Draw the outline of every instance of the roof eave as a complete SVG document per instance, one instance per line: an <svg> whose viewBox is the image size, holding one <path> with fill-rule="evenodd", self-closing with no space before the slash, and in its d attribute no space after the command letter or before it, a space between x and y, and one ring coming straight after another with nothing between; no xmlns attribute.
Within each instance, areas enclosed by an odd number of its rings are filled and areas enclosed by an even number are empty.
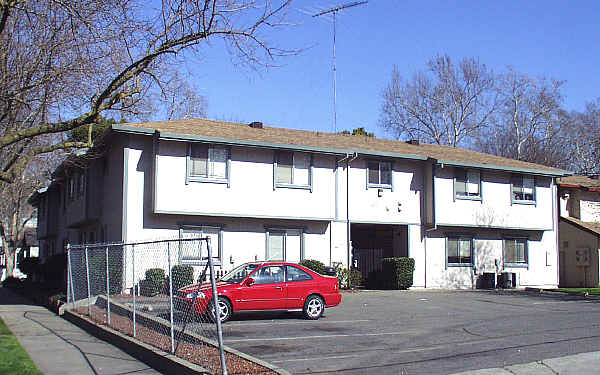
<svg viewBox="0 0 600 375"><path fill-rule="evenodd" d="M445 165L474 168L495 170L499 170L503 171L524 173L527 174L543 176L560 177L572 175L574 173L567 171L557 171L543 170L527 168L523 168L506 166L502 166L490 164L481 164L464 162L447 160L440 160L436 160L437 164L441 165Z"/></svg>

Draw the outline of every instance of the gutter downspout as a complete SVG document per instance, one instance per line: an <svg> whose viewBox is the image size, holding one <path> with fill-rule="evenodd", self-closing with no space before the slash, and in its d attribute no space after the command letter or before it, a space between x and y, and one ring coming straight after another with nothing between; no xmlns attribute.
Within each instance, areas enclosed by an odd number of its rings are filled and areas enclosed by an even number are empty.
<svg viewBox="0 0 600 375"><path fill-rule="evenodd" d="M561 285L560 284L560 248L559 227L560 205L560 201L558 185L556 183L556 179L552 178L551 182L553 191L552 198L553 198L552 207L553 212L552 227L555 232L556 250L556 264L557 286Z"/></svg>
<svg viewBox="0 0 600 375"><path fill-rule="evenodd" d="M351 267L351 226L349 218L349 179L350 163L358 157L358 153L354 152L351 159L346 158L346 170L347 174L346 179L346 213L347 235L347 253L348 271Z"/></svg>
<svg viewBox="0 0 600 375"><path fill-rule="evenodd" d="M437 229L435 195L435 183L436 161L434 160L432 164L432 182L431 187L432 185L432 211L433 227L425 230L425 235L423 239L424 241L424 288L427 288L427 232L438 230Z"/></svg>

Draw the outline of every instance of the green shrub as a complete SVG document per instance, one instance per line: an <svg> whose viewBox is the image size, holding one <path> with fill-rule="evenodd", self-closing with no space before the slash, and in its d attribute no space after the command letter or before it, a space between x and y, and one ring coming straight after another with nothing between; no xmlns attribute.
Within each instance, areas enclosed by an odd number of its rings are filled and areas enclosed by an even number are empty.
<svg viewBox="0 0 600 375"><path fill-rule="evenodd" d="M355 287L361 285L362 280L362 276L361 272L357 269L353 268L349 269L344 268L340 266L336 266L338 281L339 279L339 284L341 288L350 289Z"/></svg>
<svg viewBox="0 0 600 375"><path fill-rule="evenodd" d="M66 254L59 254L48 257L44 264L40 266L41 273L46 285L56 287L64 287L66 284L67 260Z"/></svg>
<svg viewBox="0 0 600 375"><path fill-rule="evenodd" d="M189 265L176 265L172 267L171 271L174 282L173 283L173 293L183 287L194 283L194 274L193 267Z"/></svg>
<svg viewBox="0 0 600 375"><path fill-rule="evenodd" d="M145 273L145 279L141 286L141 293L146 296L154 296L160 293L164 290L165 282L165 271L160 268L154 268L148 269Z"/></svg>
<svg viewBox="0 0 600 375"><path fill-rule="evenodd" d="M301 261L300 260L299 264L320 274L324 274L326 266L321 262L317 260L307 259L305 259Z"/></svg>
<svg viewBox="0 0 600 375"><path fill-rule="evenodd" d="M35 277L33 276L38 274L40 270L40 261L39 257L27 257L29 258L25 258L19 263L18 267L21 271L27 275L28 279L32 280Z"/></svg>
<svg viewBox="0 0 600 375"><path fill-rule="evenodd" d="M415 263L414 259L410 258L398 257L400 258L386 258L382 259L382 271L383 287L387 289L396 289L405 290L409 288L413 285L413 274L415 267Z"/></svg>

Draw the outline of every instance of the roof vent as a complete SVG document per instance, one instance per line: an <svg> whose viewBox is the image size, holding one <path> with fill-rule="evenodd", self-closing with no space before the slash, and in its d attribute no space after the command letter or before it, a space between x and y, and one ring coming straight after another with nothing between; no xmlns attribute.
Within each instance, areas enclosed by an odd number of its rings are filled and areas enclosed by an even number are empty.
<svg viewBox="0 0 600 375"><path fill-rule="evenodd" d="M405 142L408 144L409 144L418 146L419 144L419 140L417 139L412 139Z"/></svg>
<svg viewBox="0 0 600 375"><path fill-rule="evenodd" d="M252 122L248 125L252 128L259 129L263 129L263 124L262 122L254 121L256 122Z"/></svg>

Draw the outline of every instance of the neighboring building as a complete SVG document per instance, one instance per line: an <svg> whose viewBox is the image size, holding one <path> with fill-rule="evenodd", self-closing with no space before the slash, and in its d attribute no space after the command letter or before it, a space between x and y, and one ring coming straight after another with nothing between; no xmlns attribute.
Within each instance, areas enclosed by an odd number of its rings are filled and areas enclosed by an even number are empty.
<svg viewBox="0 0 600 375"><path fill-rule="evenodd" d="M560 213L559 233L560 241L560 285L566 287L598 287L600 280L599 254L600 250L600 180L597 175L592 176L572 176L559 179Z"/></svg>
<svg viewBox="0 0 600 375"><path fill-rule="evenodd" d="M220 268L226 271L244 262L260 259L317 259L329 265L352 263L366 276L378 268L383 257L407 256L415 259L414 287L471 288L478 285L484 273L514 272L517 286L555 287L558 283L557 208L555 178L569 174L562 170L457 148L356 136L266 127L259 123L247 125L195 119L177 121L113 125L106 136L103 157L88 160L83 168L66 162L54 173L54 182L32 198L40 212L38 232L44 258L63 249L67 243L125 241L182 236L188 233L211 236L217 250L216 259Z"/></svg>

